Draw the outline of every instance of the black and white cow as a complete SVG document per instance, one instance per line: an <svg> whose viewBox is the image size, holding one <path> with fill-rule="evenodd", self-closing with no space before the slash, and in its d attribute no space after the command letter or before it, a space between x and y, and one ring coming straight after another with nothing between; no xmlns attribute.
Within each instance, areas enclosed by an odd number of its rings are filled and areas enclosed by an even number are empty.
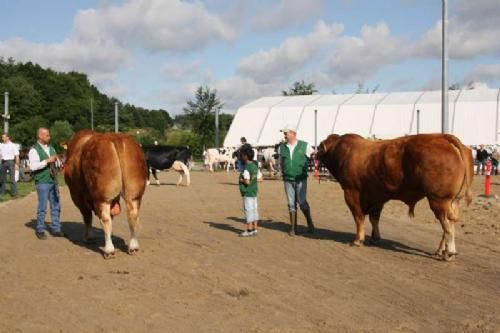
<svg viewBox="0 0 500 333"><path fill-rule="evenodd" d="M156 145L154 146L143 147L146 159L148 173L147 178L149 185L150 171L151 170L157 184L160 184L156 174L156 170L162 170L173 169L180 173L180 178L176 185L179 185L182 181L184 175L186 175L187 183L188 187L190 184L190 177L189 166L192 154L189 148L163 145Z"/></svg>

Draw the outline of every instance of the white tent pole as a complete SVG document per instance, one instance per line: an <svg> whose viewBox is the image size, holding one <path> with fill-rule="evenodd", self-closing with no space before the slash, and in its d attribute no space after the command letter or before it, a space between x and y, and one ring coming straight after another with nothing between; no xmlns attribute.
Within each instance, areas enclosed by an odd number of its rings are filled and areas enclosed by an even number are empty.
<svg viewBox="0 0 500 333"><path fill-rule="evenodd" d="M449 133L448 114L448 107L449 109L448 100L448 38L448 33L447 29L448 21L448 0L442 0L442 133Z"/></svg>

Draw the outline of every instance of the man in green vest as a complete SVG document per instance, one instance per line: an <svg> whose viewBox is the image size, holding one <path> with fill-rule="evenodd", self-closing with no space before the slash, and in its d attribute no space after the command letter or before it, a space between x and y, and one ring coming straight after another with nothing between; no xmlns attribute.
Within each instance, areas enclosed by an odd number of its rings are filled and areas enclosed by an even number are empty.
<svg viewBox="0 0 500 333"><path fill-rule="evenodd" d="M289 236L294 236L297 228L297 204L299 205L306 219L308 227L308 233L313 234L315 230L306 196L307 194L308 160L314 151L308 143L297 139L296 133L295 129L290 126L286 126L281 130L284 134L285 138L285 142L280 145L279 150L283 178L287 197L290 222Z"/></svg>
<svg viewBox="0 0 500 333"><path fill-rule="evenodd" d="M47 201L50 201L51 215L51 227L52 235L56 237L63 237L64 235L61 230L60 219L60 201L57 181L53 172L57 158L55 148L49 145L50 139L50 133L48 129L44 128L39 128L37 132L37 143L29 150L29 155L30 169L33 171L38 200L36 230L37 239L46 240L45 229L45 218L47 205Z"/></svg>

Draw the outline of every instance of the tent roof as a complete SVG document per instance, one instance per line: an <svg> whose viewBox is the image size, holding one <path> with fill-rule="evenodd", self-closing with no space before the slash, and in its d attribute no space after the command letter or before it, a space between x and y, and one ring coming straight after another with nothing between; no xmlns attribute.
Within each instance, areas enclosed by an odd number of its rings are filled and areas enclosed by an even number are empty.
<svg viewBox="0 0 500 333"><path fill-rule="evenodd" d="M351 132L367 137L373 135L383 138L412 134L438 131L441 127L441 91L415 91L413 92L400 92L365 94L347 94L263 97L240 107L237 112L225 139L224 146L237 146L242 135L246 137L249 143L259 146L271 146L279 142L282 136L278 130L287 124L297 128L298 136L312 143L314 142L314 110L317 110L318 124L318 143L333 131L340 134ZM457 90L449 91L449 105L450 131L459 137L467 138L467 144L492 143L500 143L499 130L500 124L498 98L500 93L500 89L476 89L474 90ZM475 135L473 131L480 131L485 121L491 124L487 134ZM482 117L470 117L481 103Z"/></svg>

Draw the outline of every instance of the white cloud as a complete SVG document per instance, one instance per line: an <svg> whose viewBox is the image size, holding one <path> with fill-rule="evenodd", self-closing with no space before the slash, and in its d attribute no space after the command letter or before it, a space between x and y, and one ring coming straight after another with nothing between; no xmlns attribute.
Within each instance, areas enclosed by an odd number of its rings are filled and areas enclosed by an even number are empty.
<svg viewBox="0 0 500 333"><path fill-rule="evenodd" d="M75 18L75 30L77 37L86 40L93 40L97 38L112 39L125 46L140 46L152 51L166 50L171 51L189 51L203 48L211 42L219 40L234 40L237 36L237 31L233 26L227 23L219 16L209 12L201 2L186 2L178 0L131 0L119 5L104 5L96 9L81 10Z"/></svg>
<svg viewBox="0 0 500 333"><path fill-rule="evenodd" d="M279 95L283 86L283 82L263 83L257 83L251 78L236 75L226 79L220 80L214 83L213 86L217 91L222 100L225 104L224 110L228 112L233 112L242 105L262 96Z"/></svg>
<svg viewBox="0 0 500 333"><path fill-rule="evenodd" d="M279 29L302 22L310 18L319 14L324 10L325 2L324 0L310 0L306 1L302 0L281 0L269 7L263 5L256 13L253 20L253 26L258 30L268 30Z"/></svg>
<svg viewBox="0 0 500 333"><path fill-rule="evenodd" d="M466 81L492 81L500 79L500 64L480 64L473 69L466 77Z"/></svg>
<svg viewBox="0 0 500 333"><path fill-rule="evenodd" d="M212 75L207 71L203 71L203 67L204 63L202 60L197 60L187 63L170 62L164 65L161 71L166 77L172 80L179 82L190 80L197 78L201 75L205 75L205 77Z"/></svg>
<svg viewBox="0 0 500 333"><path fill-rule="evenodd" d="M308 35L300 37L292 37L287 39L279 46L266 51L262 50L258 52L243 58L239 62L237 70L240 76L244 76L249 77L260 83L264 83L284 79L288 79L291 75L300 71L304 65L314 60L326 46L334 42L335 38L343 31L343 25L337 24L329 25L321 21L316 24L313 31Z"/></svg>
<svg viewBox="0 0 500 333"><path fill-rule="evenodd" d="M449 33L448 40L450 58L461 59L469 59L489 54L500 54L500 26L497 19L500 15L500 7L497 0L460 0L456 2L456 10L450 14L448 22L449 22L448 29ZM429 58L437 58L441 56L441 36L442 32L440 20L416 42L412 50L412 55L416 57Z"/></svg>
<svg viewBox="0 0 500 333"><path fill-rule="evenodd" d="M129 60L129 55L126 50L115 45L112 42L100 41L84 43L74 39L67 39L59 43L44 44L40 43L32 43L18 38L5 41L0 41L0 53L5 57L11 57L18 61L26 62L29 61L35 62L43 66L50 67L56 70L63 71L81 71L87 73L92 77L94 75L109 78L119 69L121 65Z"/></svg>
<svg viewBox="0 0 500 333"><path fill-rule="evenodd" d="M388 26L384 23L380 23L373 27L366 25L362 27L360 37L344 36L340 37L337 42L328 63L327 76L323 75L317 77L325 83L336 84L341 84L357 82L363 82L371 77L379 69L384 65L400 62L404 56L404 41L392 35Z"/></svg>

